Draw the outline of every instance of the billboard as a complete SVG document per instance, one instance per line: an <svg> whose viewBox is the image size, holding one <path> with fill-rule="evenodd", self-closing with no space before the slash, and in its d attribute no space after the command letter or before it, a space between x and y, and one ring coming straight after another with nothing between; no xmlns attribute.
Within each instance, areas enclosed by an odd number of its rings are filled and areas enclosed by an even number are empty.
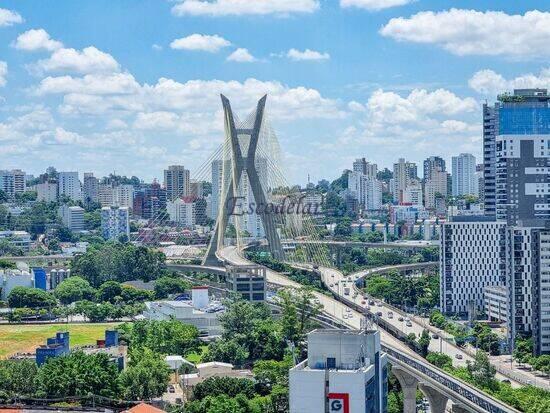
<svg viewBox="0 0 550 413"><path fill-rule="evenodd" d="M329 393L328 396L329 413L350 413L349 400L349 393Z"/></svg>

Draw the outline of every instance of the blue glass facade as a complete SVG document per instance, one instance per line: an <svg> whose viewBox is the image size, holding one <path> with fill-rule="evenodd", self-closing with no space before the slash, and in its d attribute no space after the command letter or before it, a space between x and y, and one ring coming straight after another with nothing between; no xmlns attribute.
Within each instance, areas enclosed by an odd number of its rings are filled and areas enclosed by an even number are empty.
<svg viewBox="0 0 550 413"><path fill-rule="evenodd" d="M36 267L32 269L34 276L34 287L45 291L47 288L47 278L45 270L42 268Z"/></svg>
<svg viewBox="0 0 550 413"><path fill-rule="evenodd" d="M535 106L529 107L507 107L499 108L499 135L543 135L550 134L550 107L540 107Z"/></svg>

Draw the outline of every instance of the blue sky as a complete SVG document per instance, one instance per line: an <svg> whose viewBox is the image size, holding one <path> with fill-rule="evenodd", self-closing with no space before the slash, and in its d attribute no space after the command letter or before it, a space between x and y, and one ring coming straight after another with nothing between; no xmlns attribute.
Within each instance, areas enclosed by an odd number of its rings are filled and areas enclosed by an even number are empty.
<svg viewBox="0 0 550 413"><path fill-rule="evenodd" d="M162 168L176 162L197 170L222 138L222 121L218 93L226 93L243 117L261 95L267 92L270 117L281 141L290 182L304 183L310 173L312 180L333 179L357 157L365 157L383 167L402 157L419 163L432 154L447 158L464 151L481 157L481 102L494 100L496 93L518 87L550 87L550 12L546 1L267 0L106 1L30 0L0 2L0 169L20 167L35 175L51 164L62 170L95 171L99 176L114 171L147 179L162 176Z"/></svg>

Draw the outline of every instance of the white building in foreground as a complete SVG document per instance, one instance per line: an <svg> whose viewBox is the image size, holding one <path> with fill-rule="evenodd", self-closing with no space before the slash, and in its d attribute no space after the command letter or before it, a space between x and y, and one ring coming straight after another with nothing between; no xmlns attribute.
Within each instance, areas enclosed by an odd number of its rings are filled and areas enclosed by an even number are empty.
<svg viewBox="0 0 550 413"><path fill-rule="evenodd" d="M192 288L192 300L176 301L165 301L145 302L146 308L144 313L145 318L152 320L169 320L173 318L186 324L190 324L196 326L200 333L212 336L221 335L223 329L217 317L224 311L224 307L218 302L210 302L208 295L208 287L197 286Z"/></svg>
<svg viewBox="0 0 550 413"><path fill-rule="evenodd" d="M356 331L328 329L326 330L315 330L308 334L308 358L289 371L289 391L290 413L313 413L326 412L327 403L329 412L370 412L379 413L387 411L387 356L381 352L379 331Z"/></svg>

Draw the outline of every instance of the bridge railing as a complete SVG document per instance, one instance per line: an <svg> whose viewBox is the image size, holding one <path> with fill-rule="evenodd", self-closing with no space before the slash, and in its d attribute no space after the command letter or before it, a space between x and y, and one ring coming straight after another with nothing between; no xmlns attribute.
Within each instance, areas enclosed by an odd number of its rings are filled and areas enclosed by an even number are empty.
<svg viewBox="0 0 550 413"><path fill-rule="evenodd" d="M460 380L449 375L443 371L432 365L424 362L416 358L382 344L382 350L388 354L390 363L392 359L399 360L402 364L415 370L430 378L438 383L488 412L495 413L515 413L519 411L488 395L473 387L467 383Z"/></svg>

